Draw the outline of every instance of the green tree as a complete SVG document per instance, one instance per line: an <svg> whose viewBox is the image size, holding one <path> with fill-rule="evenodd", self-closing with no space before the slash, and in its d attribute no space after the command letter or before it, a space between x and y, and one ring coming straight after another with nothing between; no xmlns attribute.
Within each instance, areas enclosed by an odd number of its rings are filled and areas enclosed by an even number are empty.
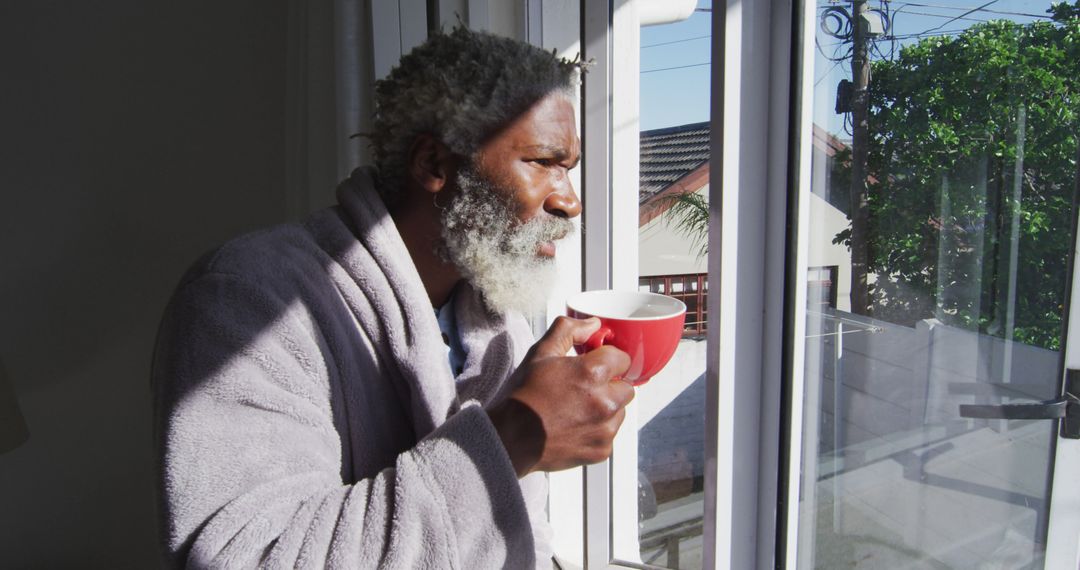
<svg viewBox="0 0 1080 570"><path fill-rule="evenodd" d="M999 20L975 25L957 37L931 37L904 48L895 60L873 61L870 88L870 141L867 184L870 215L867 240L870 270L879 277L872 291L872 313L879 318L908 324L928 316L988 334L1005 336L1010 322L1014 340L1057 349L1073 216L1072 195L1077 173L1078 123L1080 116L1080 0L1072 4L1057 4L1049 10L1055 21L1022 24ZM850 229L840 233L835 241L850 244ZM1019 262L1010 268L1015 242ZM1010 283L1010 270L1016 271L1015 283Z"/></svg>

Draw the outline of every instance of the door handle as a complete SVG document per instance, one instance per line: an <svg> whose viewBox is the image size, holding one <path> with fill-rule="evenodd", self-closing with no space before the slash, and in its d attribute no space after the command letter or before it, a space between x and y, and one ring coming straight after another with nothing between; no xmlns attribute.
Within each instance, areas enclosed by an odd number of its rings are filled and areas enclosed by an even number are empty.
<svg viewBox="0 0 1080 570"><path fill-rule="evenodd" d="M959 406L959 416L967 418L1020 420L1052 419L1061 419L1061 437L1080 440L1080 370L1066 370L1066 389L1063 395L1051 400L1037 402L997 405L973 405L963 404Z"/></svg>
<svg viewBox="0 0 1080 570"><path fill-rule="evenodd" d="M976 405L960 404L960 416L967 418L1027 420L1042 419L1057 419L1067 417L1067 410L1069 402L1080 403L1079 401L1062 396L1056 399L1038 402L998 405Z"/></svg>

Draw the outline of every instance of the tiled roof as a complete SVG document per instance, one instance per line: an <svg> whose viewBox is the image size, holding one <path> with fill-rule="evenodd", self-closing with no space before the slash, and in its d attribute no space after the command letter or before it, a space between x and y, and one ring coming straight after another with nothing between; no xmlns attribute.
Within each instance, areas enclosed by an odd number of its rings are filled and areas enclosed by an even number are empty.
<svg viewBox="0 0 1080 570"><path fill-rule="evenodd" d="M640 132L640 141L639 203L643 203L650 197L658 193L685 176L710 159L710 125L708 121Z"/></svg>

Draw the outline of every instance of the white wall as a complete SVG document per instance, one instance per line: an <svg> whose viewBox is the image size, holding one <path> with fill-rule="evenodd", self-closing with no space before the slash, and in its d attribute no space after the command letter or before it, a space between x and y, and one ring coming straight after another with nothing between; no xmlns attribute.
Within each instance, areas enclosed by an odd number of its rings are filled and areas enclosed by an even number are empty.
<svg viewBox="0 0 1080 570"><path fill-rule="evenodd" d="M640 275L645 276L690 273L706 273L708 259L697 255L697 246L684 234L676 229L675 224L665 214L651 220L639 229L639 261ZM813 239L810 240L809 263L810 267L835 265L839 267L838 286L838 309L847 311L849 307L850 277L850 253L845 245L832 244L832 237L849 225L845 215L816 194L810 196L810 216ZM709 186L705 185L697 194L708 195Z"/></svg>
<svg viewBox="0 0 1080 570"><path fill-rule="evenodd" d="M677 224L666 213L651 220L639 228L639 272L641 276L707 273L707 257L698 255L698 244L677 229ZM695 193L707 197L710 186L706 185Z"/></svg>
<svg viewBox="0 0 1080 570"><path fill-rule="evenodd" d="M837 309L843 311L850 311L851 266L850 251L846 245L832 243L833 237L850 225L845 215L816 194L811 194L809 200L810 239L808 241L808 267L829 266L838 266L837 291Z"/></svg>
<svg viewBox="0 0 1080 570"><path fill-rule="evenodd" d="M207 248L239 233L285 219L299 203L285 186L288 55L289 1L164 3L109 0L98 2L6 2L0 10L0 67L5 70L0 108L0 350L30 429L30 441L0 459L0 567L149 568L157 566L149 377L151 347L163 306L185 267Z"/></svg>
<svg viewBox="0 0 1080 570"><path fill-rule="evenodd" d="M488 7L490 31L497 34L526 40L525 19L523 2L517 1L508 2L504 0L489 0Z"/></svg>

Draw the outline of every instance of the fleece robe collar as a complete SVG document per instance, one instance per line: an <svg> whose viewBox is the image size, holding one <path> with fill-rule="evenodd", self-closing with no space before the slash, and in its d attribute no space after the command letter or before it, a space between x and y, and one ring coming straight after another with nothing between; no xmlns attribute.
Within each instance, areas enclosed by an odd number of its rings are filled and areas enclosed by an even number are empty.
<svg viewBox="0 0 1080 570"><path fill-rule="evenodd" d="M463 406L472 403L488 405L504 397L513 386L505 382L500 392L491 389L505 379L527 349L514 342L513 337L529 338L529 326L519 314L495 314L487 309L480 294L467 283L463 283L454 298L456 318L466 356L464 369L456 382L450 369L437 320L418 272L396 226L374 186L370 168L360 168L338 186L337 198L360 243L342 254L340 261L356 279L357 284L375 306L378 318L361 324L376 346L387 352L382 360L404 400L410 403L415 432L419 438L432 431Z"/></svg>

